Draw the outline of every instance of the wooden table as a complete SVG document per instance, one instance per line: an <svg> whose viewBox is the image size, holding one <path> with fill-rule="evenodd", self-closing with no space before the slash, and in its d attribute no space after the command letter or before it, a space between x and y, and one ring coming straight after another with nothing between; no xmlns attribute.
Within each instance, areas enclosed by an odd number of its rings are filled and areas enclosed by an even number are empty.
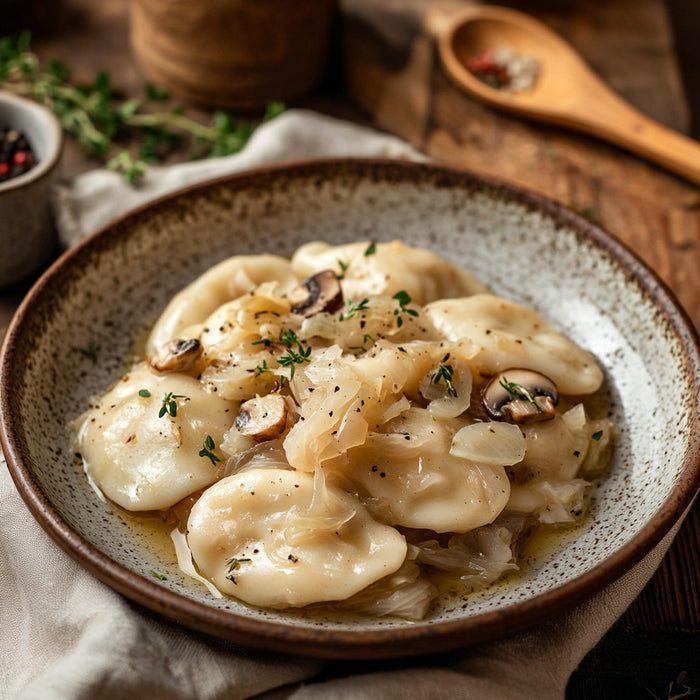
<svg viewBox="0 0 700 700"><path fill-rule="evenodd" d="M447 81L437 61L433 39L442 19L465 2L417 0L344 0L326 82L300 104L378 127L401 136L442 162L512 181L548 195L587 214L628 244L660 275L680 299L696 326L700 327L700 195L699 189L617 148L560 129L528 123L495 112L461 94ZM700 135L700 85L696 39L700 16L696 0L524 0L504 3L543 18L575 45L594 68L622 95L644 112L672 128ZM696 503L658 572L629 610L584 660L570 681L567 698L669 698L700 689L700 572L700 504ZM58 4L38 1L33 5L17 4L16 25L34 30L34 48L42 58L61 58L72 64L77 79L89 79L102 67L110 72L116 85L128 93L138 94L144 81L128 47L127 0L66 0ZM27 288L28 283L0 293L0 338ZM63 159L68 177L95 166L70 142Z"/></svg>

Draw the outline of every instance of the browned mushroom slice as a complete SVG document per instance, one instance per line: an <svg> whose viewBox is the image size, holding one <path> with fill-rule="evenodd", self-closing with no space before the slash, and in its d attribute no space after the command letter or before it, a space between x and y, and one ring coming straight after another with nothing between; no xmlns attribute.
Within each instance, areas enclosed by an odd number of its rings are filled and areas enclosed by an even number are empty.
<svg viewBox="0 0 700 700"><path fill-rule="evenodd" d="M336 274L331 270L324 270L308 278L296 289L291 292L289 296L292 306L292 312L305 317L309 317L321 312L333 313L343 306L343 296L340 282Z"/></svg>
<svg viewBox="0 0 700 700"><path fill-rule="evenodd" d="M202 353L202 347L200 341L195 338L190 339L177 339L169 342L153 357L148 357L148 361L152 369L157 371L166 373L175 372L186 372L194 368L201 357Z"/></svg>
<svg viewBox="0 0 700 700"><path fill-rule="evenodd" d="M240 411L235 423L238 430L243 434L252 438L257 442L262 442L280 437L286 429L287 417L287 404L281 395L273 393L265 396L250 399L241 404Z"/></svg>
<svg viewBox="0 0 700 700"><path fill-rule="evenodd" d="M559 400L559 392L554 382L546 376L536 371L520 368L510 368L494 376L485 386L482 391L482 399L485 410L491 418L518 424L549 420L554 418L556 406Z"/></svg>

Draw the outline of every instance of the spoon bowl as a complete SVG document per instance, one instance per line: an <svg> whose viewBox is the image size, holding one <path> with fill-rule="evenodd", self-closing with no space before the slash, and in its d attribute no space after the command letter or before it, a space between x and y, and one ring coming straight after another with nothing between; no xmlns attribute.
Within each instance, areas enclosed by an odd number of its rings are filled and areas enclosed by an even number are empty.
<svg viewBox="0 0 700 700"><path fill-rule="evenodd" d="M438 42L439 54L446 73L456 86L492 106L530 118L581 131L608 141L655 162L695 183L700 185L700 144L648 118L617 95L591 70L575 50L563 39L543 23L528 15L515 10L492 6L480 6L467 9L452 18L441 33ZM519 56L535 58L539 68L537 78L530 89L518 91L492 87L483 82L467 68L468 60L484 51L507 48Z"/></svg>

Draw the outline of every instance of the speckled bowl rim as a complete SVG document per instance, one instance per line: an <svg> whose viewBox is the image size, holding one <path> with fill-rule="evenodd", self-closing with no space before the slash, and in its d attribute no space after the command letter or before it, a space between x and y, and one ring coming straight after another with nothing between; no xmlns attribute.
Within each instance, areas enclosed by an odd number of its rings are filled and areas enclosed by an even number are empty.
<svg viewBox="0 0 700 700"><path fill-rule="evenodd" d="M33 113L41 121L49 136L50 147L47 154L33 167L23 174L0 183L0 194L24 187L44 177L57 168L60 162L63 146L63 130L57 118L45 107L29 99L6 92L0 91L0 103L14 104L18 109Z"/></svg>
<svg viewBox="0 0 700 700"><path fill-rule="evenodd" d="M686 512L700 488L700 411L695 411L689 431L690 438L677 482L660 508L631 540L602 562L570 581L510 606L461 619L413 625L402 628L348 630L290 626L280 623L242 617L230 612L212 608L157 585L116 563L67 525L34 480L30 466L22 461L18 444L22 427L14 421L8 387L13 366L14 348L28 319L42 303L42 297L54 278L64 274L122 229L146 210L170 207L178 200L186 201L189 194L224 184L242 187L277 175L302 177L343 168L369 172L388 167L400 182L422 171L429 182L461 182L474 192L480 192L541 212L558 226L565 227L606 253L653 304L681 346L687 380L700 410L700 340L689 317L664 282L635 253L608 232L559 203L521 187L441 165L376 158L329 158L297 161L257 168L190 186L137 208L111 222L64 254L41 276L22 302L11 323L0 354L0 441L14 482L32 514L58 545L93 575L133 601L188 628L248 646L298 655L352 659L386 658L429 654L491 641L523 631L538 622L564 612L618 578L651 551Z"/></svg>

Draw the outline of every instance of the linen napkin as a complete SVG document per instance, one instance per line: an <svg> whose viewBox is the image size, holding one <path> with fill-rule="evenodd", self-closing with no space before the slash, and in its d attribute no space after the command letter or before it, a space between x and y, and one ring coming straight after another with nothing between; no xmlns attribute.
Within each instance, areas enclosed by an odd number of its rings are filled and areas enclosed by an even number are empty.
<svg viewBox="0 0 700 700"><path fill-rule="evenodd" d="M3 459L0 468L0 697L27 700L161 698L206 700L263 697L267 700L368 699L400 698L407 700L440 697L491 700L562 699L569 675L640 592L655 571L674 536L679 524L647 557L616 582L559 618L553 618L531 631L487 645L430 658L385 662L330 662L248 649L186 630L140 608L94 578L59 549L35 521L17 493ZM123 184L119 175L101 170L87 173L61 185L55 196L55 213L63 243L69 246L125 210L187 184L268 163L313 156L376 156L419 159L423 156L397 138L308 111L291 110L259 128L241 153L224 158L151 169L138 190Z"/></svg>

